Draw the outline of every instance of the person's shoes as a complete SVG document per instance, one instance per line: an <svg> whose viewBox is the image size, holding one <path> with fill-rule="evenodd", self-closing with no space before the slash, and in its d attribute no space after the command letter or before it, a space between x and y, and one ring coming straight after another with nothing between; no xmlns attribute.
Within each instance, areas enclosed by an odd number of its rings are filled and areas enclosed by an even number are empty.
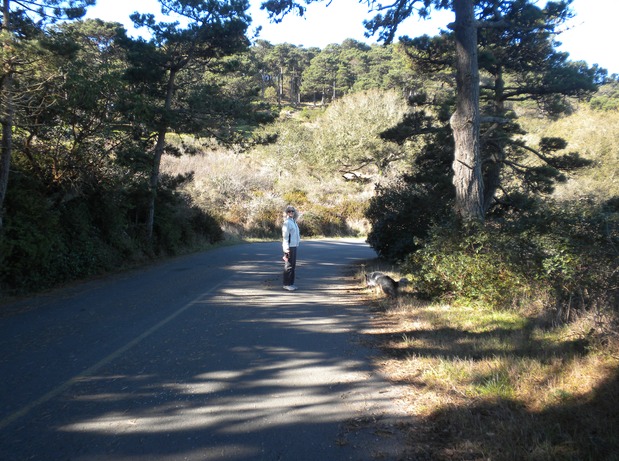
<svg viewBox="0 0 619 461"><path fill-rule="evenodd" d="M296 286L292 285L288 286L283 286L284 289L288 291L294 291L298 289Z"/></svg>

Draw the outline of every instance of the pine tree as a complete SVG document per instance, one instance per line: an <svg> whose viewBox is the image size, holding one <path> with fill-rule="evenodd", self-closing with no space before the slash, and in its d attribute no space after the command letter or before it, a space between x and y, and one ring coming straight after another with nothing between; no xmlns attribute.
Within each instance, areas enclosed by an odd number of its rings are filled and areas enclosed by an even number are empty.
<svg viewBox="0 0 619 461"><path fill-rule="evenodd" d="M146 224L146 236L152 241L155 215L155 206L160 175L160 162L166 147L166 135L171 130L187 129L187 119L183 117L184 109L177 99L179 88L190 83L191 79L183 80L183 74L208 65L211 61L246 49L250 45L245 35L250 19L246 14L249 5L246 0L199 2L187 0L160 0L163 13L174 14L185 19L188 23L183 26L178 22L155 22L154 15L134 13L131 17L137 27L147 27L152 37L149 41L139 39L128 43L132 67L128 75L139 90L140 95L147 99L146 105L137 98L136 103L142 107L151 106L145 123L154 130L155 135L149 184L148 214Z"/></svg>
<svg viewBox="0 0 619 461"><path fill-rule="evenodd" d="M557 27L570 16L570 0L555 3L550 1L544 11L529 0L508 1L492 0L478 2L471 0L407 0L386 6L371 0L367 4L381 11L365 23L369 35L377 34L380 41L391 43L394 39L399 25L414 13L423 18L428 17L433 9L449 9L455 13L455 21L447 26L453 30L453 59L452 64L456 74L456 94L455 109L450 120L454 141L453 181L456 191L454 210L464 221L483 221L489 198L484 194L485 187L482 166L480 131L481 124L479 67L481 58L478 37L489 29L497 32L498 37L486 36L490 40L500 39L502 34L516 33L535 34L542 30L552 35ZM262 4L276 20L287 13L295 11L302 15L305 8L303 4L293 0L268 0ZM488 177L492 182L491 189L496 187L496 179Z"/></svg>
<svg viewBox="0 0 619 461"><path fill-rule="evenodd" d="M86 7L95 4L95 0L22 0L16 3L9 0L3 0L2 9L1 49L2 71L0 78L0 122L2 126L2 138L0 146L0 231L3 226L3 216L4 202L8 185L13 146L12 142L15 108L14 86L16 75L25 62L22 55L28 41L37 38L42 30L49 24L62 19L76 19L82 17L86 11Z"/></svg>

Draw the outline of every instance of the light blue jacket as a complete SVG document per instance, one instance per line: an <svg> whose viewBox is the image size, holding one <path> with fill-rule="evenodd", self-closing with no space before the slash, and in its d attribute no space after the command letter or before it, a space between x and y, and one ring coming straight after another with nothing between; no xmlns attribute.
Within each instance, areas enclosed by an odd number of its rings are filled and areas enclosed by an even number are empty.
<svg viewBox="0 0 619 461"><path fill-rule="evenodd" d="M283 243L283 251L287 253L290 247L298 247L300 242L300 233L299 228L296 222L291 218L285 219L282 227Z"/></svg>

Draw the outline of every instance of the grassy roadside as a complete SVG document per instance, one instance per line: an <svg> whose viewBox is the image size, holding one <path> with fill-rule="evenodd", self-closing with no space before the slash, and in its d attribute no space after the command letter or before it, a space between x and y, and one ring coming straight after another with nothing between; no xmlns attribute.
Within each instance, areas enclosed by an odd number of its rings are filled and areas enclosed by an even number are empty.
<svg viewBox="0 0 619 461"><path fill-rule="evenodd" d="M423 302L404 289L398 299L390 300L367 289L367 303L376 314L369 338L381 352L375 364L391 381L406 386L405 405L415 423L410 427L408 452L401 459L422 460L548 460L619 460L619 356L616 342L598 343L590 334L597 320L594 315L588 315L569 325L556 325L538 312L525 314L514 311L501 311Z"/></svg>

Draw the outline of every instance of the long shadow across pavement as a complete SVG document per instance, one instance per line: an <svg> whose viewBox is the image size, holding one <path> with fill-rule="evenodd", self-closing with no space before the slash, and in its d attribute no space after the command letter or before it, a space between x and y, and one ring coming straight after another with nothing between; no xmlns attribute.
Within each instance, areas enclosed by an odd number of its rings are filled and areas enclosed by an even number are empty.
<svg viewBox="0 0 619 461"><path fill-rule="evenodd" d="M279 243L242 245L185 257L152 268L102 280L32 300L29 311L0 319L0 346L6 355L0 362L2 381L0 460L90 460L351 460L396 459L399 442L394 423L406 421L392 401L398 391L373 372L367 356L370 352L358 339L368 320L368 310L357 305L356 294L345 274L353 263L376 256L366 245L354 240L303 241L299 254L297 293L282 290Z"/></svg>

